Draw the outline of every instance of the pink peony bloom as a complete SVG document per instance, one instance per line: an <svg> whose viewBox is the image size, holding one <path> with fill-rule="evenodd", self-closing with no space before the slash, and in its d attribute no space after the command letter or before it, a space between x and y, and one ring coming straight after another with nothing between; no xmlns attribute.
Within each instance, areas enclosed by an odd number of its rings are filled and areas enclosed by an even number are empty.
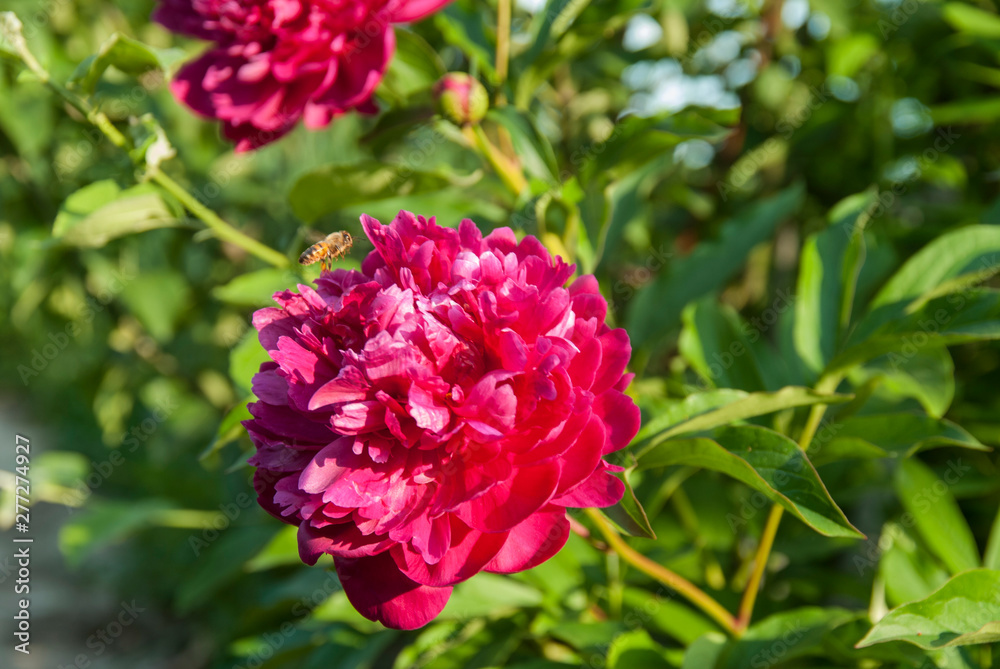
<svg viewBox="0 0 1000 669"><path fill-rule="evenodd" d="M355 108L363 112L377 111L370 98L382 78L395 47L393 23L416 21L443 7L449 0L172 0L162 0L153 18L173 31L213 42L213 47L196 60L183 67L171 85L175 96L201 115L223 121L223 134L236 143L236 151L248 151L273 141L291 130L301 117L310 129L324 128L333 118Z"/></svg>
<svg viewBox="0 0 1000 669"><path fill-rule="evenodd" d="M626 332L605 325L607 305L593 276L582 276L565 287L574 270L530 235L519 243L508 227L483 237L473 221L463 220L457 231L402 211L388 227L365 215L362 226L375 247L358 270L325 272L312 287L274 295L281 307L257 311L253 322L271 358L253 379L252 419L244 423L258 450L252 459L260 505L280 520L297 526L301 559L310 564L330 553L349 600L365 616L393 628L412 629L428 623L445 606L453 586L481 571L509 573L530 569L555 555L568 538L567 507L607 507L621 500L624 486L603 457L627 445L639 429L639 410L623 392L632 377L624 372L631 350Z"/></svg>

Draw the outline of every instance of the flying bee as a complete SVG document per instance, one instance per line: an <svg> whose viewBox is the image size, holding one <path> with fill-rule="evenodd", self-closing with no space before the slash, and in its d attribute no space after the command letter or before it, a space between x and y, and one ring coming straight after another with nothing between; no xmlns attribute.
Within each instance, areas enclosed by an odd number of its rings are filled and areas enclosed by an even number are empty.
<svg viewBox="0 0 1000 669"><path fill-rule="evenodd" d="M328 269L328 264L332 264L334 260L344 257L352 248L353 240L350 234L344 230L330 234L305 250L301 255L299 259L300 264L305 265L321 262L324 271Z"/></svg>

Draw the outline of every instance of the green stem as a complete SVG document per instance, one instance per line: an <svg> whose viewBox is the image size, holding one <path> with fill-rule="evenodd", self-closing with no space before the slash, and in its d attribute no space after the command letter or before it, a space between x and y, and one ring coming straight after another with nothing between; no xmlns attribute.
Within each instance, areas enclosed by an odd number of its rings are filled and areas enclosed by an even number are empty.
<svg viewBox="0 0 1000 669"><path fill-rule="evenodd" d="M508 71L509 53L511 26L512 5L511 0L498 0L497 19L497 39L495 68L497 75L498 85L501 89L507 77ZM503 101L503 94L502 89L498 94L498 101Z"/></svg>
<svg viewBox="0 0 1000 669"><path fill-rule="evenodd" d="M736 622L737 627L741 632L750 625L755 604L766 567L785 508L779 505L773 505L770 511L754 558L753 570L742 597ZM798 443L802 451L808 451L827 409L826 404L815 404L811 409ZM839 384L842 378L841 374L833 374L820 379L816 386L817 392L832 393Z"/></svg>
<svg viewBox="0 0 1000 669"><path fill-rule="evenodd" d="M167 175L155 168L150 168L149 175L151 179L173 195L194 215L210 228L218 239L241 247L249 253L279 268L287 267L290 263L287 257L241 232L226 222L213 211L201 203L190 193ZM116 146L127 151L130 147L130 143L105 114L93 106L85 99L52 80L50 74L34 57L20 32L20 25L5 23L3 27L8 29L5 33L14 46L25 65L47 86L68 104L81 113L89 123L96 127ZM3 16L3 20L9 22L10 16Z"/></svg>
<svg viewBox="0 0 1000 669"><path fill-rule="evenodd" d="M488 161L501 179L514 195L519 195L527 186L527 182L519 167L510 161L497 147L492 144L479 124L464 127L463 131L466 137Z"/></svg>
<svg viewBox="0 0 1000 669"><path fill-rule="evenodd" d="M219 240L233 244L276 267L283 268L289 265L289 259L284 255L241 232L227 223L166 174L157 169L150 169L149 174L151 179L175 197L193 214L210 228Z"/></svg>
<svg viewBox="0 0 1000 669"><path fill-rule="evenodd" d="M586 513L605 537L606 541L625 562L675 591L704 612L714 620L731 635L739 636L741 631L737 629L735 618L712 597L690 582L679 575L654 562L629 546L596 509L585 509Z"/></svg>
<svg viewBox="0 0 1000 669"><path fill-rule="evenodd" d="M772 505L754 559L753 569L742 597L736 623L738 628L745 629L749 626L765 569L784 510L781 505Z"/></svg>

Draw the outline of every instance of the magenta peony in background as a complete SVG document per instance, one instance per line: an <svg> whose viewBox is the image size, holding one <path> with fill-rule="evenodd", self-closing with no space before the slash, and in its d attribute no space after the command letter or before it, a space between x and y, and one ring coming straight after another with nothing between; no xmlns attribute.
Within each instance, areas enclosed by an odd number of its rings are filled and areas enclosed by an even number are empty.
<svg viewBox="0 0 1000 669"><path fill-rule="evenodd" d="M312 129L325 127L334 117L352 109L375 112L371 97L383 76L396 44L392 24L419 20L440 8L450 0L228 0L162 0L153 18L171 30L215 43L198 59L183 67L171 85L175 96L199 114L223 121L223 134L236 143L236 151L248 151L279 138L293 128L300 118Z"/></svg>
<svg viewBox="0 0 1000 669"><path fill-rule="evenodd" d="M275 517L297 526L301 559L312 565L325 553L332 555L348 599L365 616L393 628L410 629L424 625L444 608L453 586L481 571L511 573L534 567L557 553L569 535L566 507L607 507L621 500L624 487L603 457L627 445L639 429L639 410L623 392L632 377L623 373L632 351L625 331L605 325L607 306L592 275L580 277L565 287L574 270L530 235L519 242L508 227L484 237L472 221L463 220L457 231L402 211L388 227L365 215L362 226L375 247L358 270L325 272L312 287L274 295L281 308L265 308L253 316L260 340L272 358L253 379L252 419L244 423L258 450L250 462L257 467L255 482L261 505Z"/></svg>

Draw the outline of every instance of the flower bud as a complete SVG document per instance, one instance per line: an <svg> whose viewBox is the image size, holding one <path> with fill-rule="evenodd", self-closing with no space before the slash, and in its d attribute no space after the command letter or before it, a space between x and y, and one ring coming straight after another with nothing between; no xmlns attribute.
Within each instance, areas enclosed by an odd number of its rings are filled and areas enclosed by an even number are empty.
<svg viewBox="0 0 1000 669"><path fill-rule="evenodd" d="M447 74L438 81L434 88L434 93L437 100L440 113L446 118L456 124L463 125L480 122L490 107L487 91L479 81L466 73L456 72Z"/></svg>

